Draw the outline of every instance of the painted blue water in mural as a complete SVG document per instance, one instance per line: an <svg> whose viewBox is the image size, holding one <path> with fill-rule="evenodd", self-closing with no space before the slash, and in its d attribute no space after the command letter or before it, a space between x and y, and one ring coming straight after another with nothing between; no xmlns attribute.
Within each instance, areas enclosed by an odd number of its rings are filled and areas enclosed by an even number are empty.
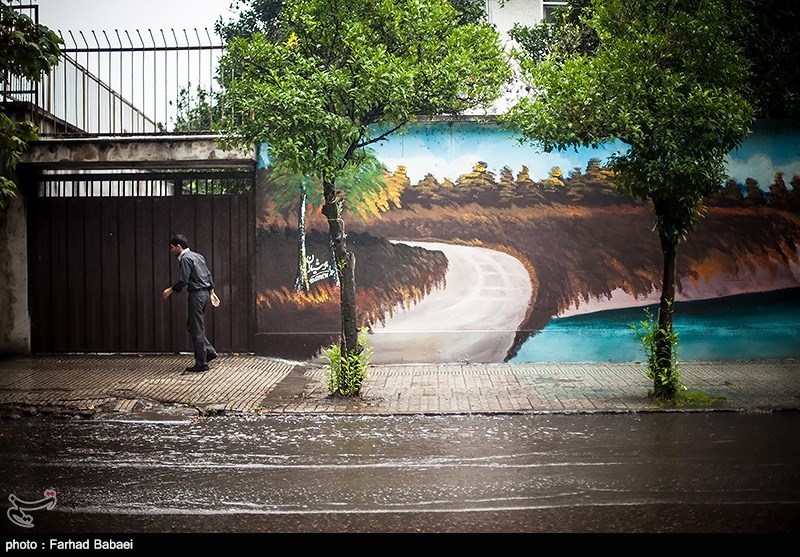
<svg viewBox="0 0 800 557"><path fill-rule="evenodd" d="M800 288L775 292L739 295L702 301L676 303L675 328L679 336L678 357L682 360L715 360L793 358L800 358ZM553 320L539 333L528 339L511 362L624 362L644 360L645 356L629 325L646 318L642 307L605 311ZM657 307L648 305L654 316Z"/></svg>

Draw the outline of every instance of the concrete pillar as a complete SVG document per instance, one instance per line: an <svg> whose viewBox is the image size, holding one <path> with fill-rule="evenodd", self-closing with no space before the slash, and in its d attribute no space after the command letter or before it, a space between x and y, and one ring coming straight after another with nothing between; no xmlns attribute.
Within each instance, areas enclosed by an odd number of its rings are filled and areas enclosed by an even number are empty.
<svg viewBox="0 0 800 557"><path fill-rule="evenodd" d="M17 198L11 199L5 211L0 212L0 355L30 354L31 330L28 303L27 244L27 224L25 206L21 194Z"/></svg>

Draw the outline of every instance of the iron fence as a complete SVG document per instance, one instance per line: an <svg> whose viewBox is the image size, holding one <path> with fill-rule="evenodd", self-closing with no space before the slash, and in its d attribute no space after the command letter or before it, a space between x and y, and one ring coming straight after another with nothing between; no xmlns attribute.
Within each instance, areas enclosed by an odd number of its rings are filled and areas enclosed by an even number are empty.
<svg viewBox="0 0 800 557"><path fill-rule="evenodd" d="M2 101L32 105L48 116L40 120L40 135L119 135L162 134L191 131L210 131L225 111L224 84L217 77L218 62L225 48L221 40L207 29L188 30L125 30L58 33L63 41L61 62L38 83L4 76L0 91ZM33 19L38 20L38 6L14 6Z"/></svg>
<svg viewBox="0 0 800 557"><path fill-rule="evenodd" d="M241 195L252 191L253 175L252 171L211 169L205 170L130 171L74 172L63 171L43 174L38 177L37 196L45 198L100 197L151 197L174 196Z"/></svg>

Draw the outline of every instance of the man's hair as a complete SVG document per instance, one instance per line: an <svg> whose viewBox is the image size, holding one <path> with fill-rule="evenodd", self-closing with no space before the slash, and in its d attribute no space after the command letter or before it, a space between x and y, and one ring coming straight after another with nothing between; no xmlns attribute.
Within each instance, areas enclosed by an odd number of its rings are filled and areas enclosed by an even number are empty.
<svg viewBox="0 0 800 557"><path fill-rule="evenodd" d="M184 249L188 248L189 246L188 240L181 234L176 234L170 241L170 245L180 245Z"/></svg>

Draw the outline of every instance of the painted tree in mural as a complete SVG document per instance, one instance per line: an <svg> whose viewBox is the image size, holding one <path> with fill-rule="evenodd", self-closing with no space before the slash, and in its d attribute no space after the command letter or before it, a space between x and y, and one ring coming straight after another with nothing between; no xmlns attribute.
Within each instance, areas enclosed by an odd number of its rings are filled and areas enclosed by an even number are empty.
<svg viewBox="0 0 800 557"><path fill-rule="evenodd" d="M663 277L657 327L653 335L648 369L654 381L654 397L673 400L681 387L674 358L675 335L673 329L677 246L694 230L704 213L703 197L719 190L726 179L725 155L748 135L753 113L740 88L748 80L747 66L733 35L737 25L736 13L721 0L596 0L586 25L597 33L598 43L591 53L573 53L568 56L548 55L539 61L523 58L520 66L532 92L505 115L504 120L521 131L523 139L539 144L546 152L580 147L596 147L607 141L621 140L629 149L610 158L610 165L615 173L615 188L620 193L647 201L652 209L663 255Z"/></svg>
<svg viewBox="0 0 800 557"><path fill-rule="evenodd" d="M306 220L308 201L309 178L294 172L288 171L279 167L274 167L269 178L274 187L272 194L273 201L277 210L285 210L297 207L298 239L297 272L294 286L294 290L308 292L311 287L311 281L309 277L309 265L306 241Z"/></svg>
<svg viewBox="0 0 800 557"><path fill-rule="evenodd" d="M347 206L349 193L338 180L366 160L365 146L381 141L417 117L460 112L481 108L499 97L502 86L510 77L506 57L496 32L486 25L460 22L459 13L445 0L291 0L281 6L279 41L273 41L259 33L231 40L222 61L222 70L235 71L235 78L227 84L226 98L239 113L248 115L239 122L231 122L226 131L232 140L245 146L259 141L269 144L271 157L293 171L316 178L321 185L323 200L322 212L327 219L341 286L342 356L357 355L360 350L355 297L354 254L347 248L343 212Z"/></svg>
<svg viewBox="0 0 800 557"><path fill-rule="evenodd" d="M319 180L286 169L279 165L275 165L270 175L271 196L277 210L282 211L296 209L298 225L298 265L294 289L298 291L310 291L313 282L312 267L316 269L316 279L333 278L338 286L338 276L331 267L328 271L328 261L320 262L308 255L306 247L306 215L308 207L319 208L323 206L322 185ZM363 218L389 210L391 205L399 206L400 191L402 190L387 172L383 164L370 153L365 155L364 159L356 168L352 168L338 178L338 183L342 190L348 192L348 206L353 215ZM331 262L335 261L335 257L331 257Z"/></svg>
<svg viewBox="0 0 800 557"><path fill-rule="evenodd" d="M16 80L21 79L37 82L59 61L61 39L52 31L46 27L36 23L29 16L19 12L5 3L0 4L0 76L12 83ZM14 170L29 142L37 138L36 127L32 122L15 122L0 108L0 210L5 209L8 199L16 196L16 184L6 175Z"/></svg>

